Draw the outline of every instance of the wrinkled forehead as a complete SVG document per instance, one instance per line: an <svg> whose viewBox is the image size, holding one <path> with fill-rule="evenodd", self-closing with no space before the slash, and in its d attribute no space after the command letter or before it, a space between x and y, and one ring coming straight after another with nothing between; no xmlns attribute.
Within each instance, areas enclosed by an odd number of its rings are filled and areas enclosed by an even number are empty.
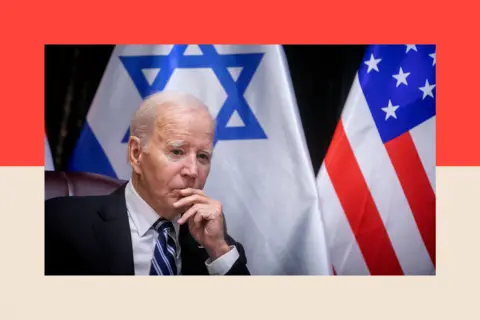
<svg viewBox="0 0 480 320"><path fill-rule="evenodd" d="M208 111L200 108L192 109L179 109L171 108L171 110L166 110L163 112L159 113L155 123L155 130L162 140L166 141L175 140L180 140L187 137L199 139L206 143L209 143L213 141L215 127L214 126L214 122Z"/></svg>

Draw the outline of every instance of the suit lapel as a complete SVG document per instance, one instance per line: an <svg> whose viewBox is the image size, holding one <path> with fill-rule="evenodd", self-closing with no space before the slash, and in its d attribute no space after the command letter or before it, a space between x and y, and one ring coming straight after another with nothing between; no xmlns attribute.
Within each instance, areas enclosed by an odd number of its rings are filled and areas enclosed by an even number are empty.
<svg viewBox="0 0 480 320"><path fill-rule="evenodd" d="M204 263L208 258L208 255L205 249L199 245L189 232L188 225L186 224L180 227L180 231L179 240L181 246L182 272L183 275L207 275L208 272Z"/></svg>
<svg viewBox="0 0 480 320"><path fill-rule="evenodd" d="M102 253L102 257L105 263L107 270L107 274L120 275L134 275L133 253L130 230L124 192L125 184L110 195L106 197L106 201L98 213L101 219L93 226L96 234L98 243Z"/></svg>

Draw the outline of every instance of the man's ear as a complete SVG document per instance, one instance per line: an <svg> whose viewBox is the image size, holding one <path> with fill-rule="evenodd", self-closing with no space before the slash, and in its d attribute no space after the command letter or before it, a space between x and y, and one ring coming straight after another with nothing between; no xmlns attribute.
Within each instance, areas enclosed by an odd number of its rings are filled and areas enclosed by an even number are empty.
<svg viewBox="0 0 480 320"><path fill-rule="evenodd" d="M128 159L132 168L132 170L139 174L141 173L141 168L140 163L142 156L142 149L141 142L139 138L134 136L130 136L129 138L128 145Z"/></svg>

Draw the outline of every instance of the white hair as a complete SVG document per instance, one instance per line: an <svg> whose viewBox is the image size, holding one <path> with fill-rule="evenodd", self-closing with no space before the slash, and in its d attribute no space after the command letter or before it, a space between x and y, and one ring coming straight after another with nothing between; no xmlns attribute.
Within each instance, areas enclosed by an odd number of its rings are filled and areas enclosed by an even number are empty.
<svg viewBox="0 0 480 320"><path fill-rule="evenodd" d="M138 137L141 142L141 146L144 148L153 130L156 120L160 114L160 112L164 112L172 107L176 110L197 109L204 109L210 114L207 106L200 100L191 94L173 91L163 91L153 94L144 99L142 103L131 119L130 128L130 135Z"/></svg>

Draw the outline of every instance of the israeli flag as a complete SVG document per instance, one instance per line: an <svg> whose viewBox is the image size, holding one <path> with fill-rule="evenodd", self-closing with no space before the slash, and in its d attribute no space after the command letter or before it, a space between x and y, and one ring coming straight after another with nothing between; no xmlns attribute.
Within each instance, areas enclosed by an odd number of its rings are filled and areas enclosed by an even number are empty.
<svg viewBox="0 0 480 320"><path fill-rule="evenodd" d="M313 275L332 274L328 256L323 223L319 208L315 178L308 152L284 53L282 47L277 45L256 46L252 45L125 45L115 47L88 114L87 119L70 163L70 170L99 173L123 179L129 179L131 171L127 158L127 144L129 133L129 121L144 98L158 91L169 90L188 92L205 102L216 119L215 143L211 171L204 190L209 196L222 202L229 234L245 246L249 269L253 275Z"/></svg>

